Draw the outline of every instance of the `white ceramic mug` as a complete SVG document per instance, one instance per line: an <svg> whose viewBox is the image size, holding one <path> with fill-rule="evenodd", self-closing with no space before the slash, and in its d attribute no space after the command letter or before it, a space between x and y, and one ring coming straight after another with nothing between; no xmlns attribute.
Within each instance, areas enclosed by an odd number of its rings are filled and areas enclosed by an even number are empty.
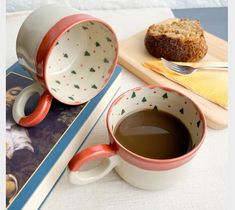
<svg viewBox="0 0 235 210"><path fill-rule="evenodd" d="M63 103L71 105L77 105L86 102L98 94L106 84L111 76L117 63L118 47L118 42L115 34L111 27L106 23L99 19L86 14L81 14L73 8L53 4L44 6L36 10L29 15L20 28L17 39L16 50L19 62L32 76L36 82L23 90L18 96L13 107L13 116L15 121L22 126L29 127L36 125L44 119L48 112L53 98L58 100ZM27 102L31 96L37 92L41 95L39 103L34 112L25 117L24 109Z"/></svg>
<svg viewBox="0 0 235 210"><path fill-rule="evenodd" d="M150 85L133 89L126 92L121 95L114 101L109 109L106 120L110 141L110 145L102 144L92 146L83 150L74 156L69 163L68 168L69 178L71 183L80 185L93 182L101 178L111 171L114 168L119 175L127 182L136 187L149 190L162 189L170 186L178 181L185 173L192 159L202 144L205 135L206 125L205 118L202 112L194 102L179 92L171 89L154 85ZM138 155L124 147L114 135L115 130L121 121L129 115L135 112L147 109L155 111L161 110L173 115L182 121L189 131L192 138L192 150L181 156L170 159L152 159ZM86 171L80 171L81 167L89 161L98 158L103 158L101 164L94 168Z"/></svg>

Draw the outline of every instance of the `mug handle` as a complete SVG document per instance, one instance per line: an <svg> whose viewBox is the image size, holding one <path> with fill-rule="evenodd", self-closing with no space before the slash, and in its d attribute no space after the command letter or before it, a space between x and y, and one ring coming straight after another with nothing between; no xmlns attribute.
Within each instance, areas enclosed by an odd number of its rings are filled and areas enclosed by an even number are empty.
<svg viewBox="0 0 235 210"><path fill-rule="evenodd" d="M46 116L49 111L53 97L50 95L48 91L44 89L42 85L38 82L36 80L36 82L29 86L23 89L17 97L13 105L12 114L14 119L16 123L24 127L32 127L40 123ZM35 109L30 115L26 116L24 110L27 102L31 96L36 93L39 93L40 95L39 103Z"/></svg>
<svg viewBox="0 0 235 210"><path fill-rule="evenodd" d="M109 173L119 162L119 158L115 151L112 149L110 145L104 144L99 144L87 148L76 154L70 161L67 168L69 177L69 181L73 184L80 185L82 185L97 181ZM99 165L94 168L84 171L80 171L80 168L86 163L91 160L97 159L98 158L105 158Z"/></svg>

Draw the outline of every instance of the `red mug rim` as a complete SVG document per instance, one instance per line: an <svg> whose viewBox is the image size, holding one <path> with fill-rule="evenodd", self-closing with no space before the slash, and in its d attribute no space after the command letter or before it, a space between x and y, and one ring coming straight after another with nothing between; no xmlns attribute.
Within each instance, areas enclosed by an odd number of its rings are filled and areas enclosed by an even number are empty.
<svg viewBox="0 0 235 210"><path fill-rule="evenodd" d="M37 51L36 60L36 66L37 78L43 83L50 94L51 95L57 100L69 105L78 105L86 102L87 101L65 102L59 99L52 93L48 87L47 81L46 78L46 72L48 60L51 54L53 48L56 43L61 37L64 33L72 28L78 24L89 21L95 21L100 23L106 26L112 33L115 39L116 46L115 47L115 58L109 70L108 69L109 74L108 78L104 81L104 83L94 96L93 95L90 99L94 98L103 89L110 79L117 63L118 57L119 48L117 36L113 30L110 25L100 19L91 16L87 14L83 14L82 13L78 14L67 16L58 21L55 25L52 26L43 38L41 42Z"/></svg>
<svg viewBox="0 0 235 210"><path fill-rule="evenodd" d="M178 162L182 162L182 164L178 164L181 165L191 159L190 157L193 157L198 150L201 146L204 140L206 131L206 122L205 117L198 105L186 95L180 92L167 87L156 85L144 85L136 88L133 88L124 92L113 101L108 111L106 118L106 127L107 125L109 135L110 135L115 143L127 153L136 159L146 162L151 163L162 164L166 164ZM126 93L141 89L142 88L151 88L149 89L157 88L168 91L169 92L174 92L186 98L191 101L194 107L195 107L199 114L200 118L202 121L203 130L202 131L202 135L198 144L191 150L185 154L175 158L165 159L154 159L145 157L137 154L131 151L126 148L121 144L119 142L115 137L111 128L109 121L109 117L112 110L113 106L117 104L118 102ZM169 168L169 169L177 167L177 166L173 166ZM159 169L161 170L165 170L164 166L163 169Z"/></svg>

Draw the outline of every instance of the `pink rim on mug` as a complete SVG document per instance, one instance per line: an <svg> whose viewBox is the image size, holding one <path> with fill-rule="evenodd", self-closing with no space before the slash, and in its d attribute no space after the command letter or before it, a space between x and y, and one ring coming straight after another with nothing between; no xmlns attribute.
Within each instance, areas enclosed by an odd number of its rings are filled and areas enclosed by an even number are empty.
<svg viewBox="0 0 235 210"><path fill-rule="evenodd" d="M198 106L198 105L185 95L177 91L170 88L160 86L156 85L147 85L135 88L134 88L127 91L122 94L117 98L114 101L110 107L107 114L106 118L106 122L111 141L111 145L110 145L116 152L118 154L124 159L128 162L132 164L137 166L137 167L149 170L167 170L179 167L180 166L192 159L198 150L201 146L204 140L206 127L206 121L204 115ZM190 100L195 108L199 113L200 118L202 121L203 128L202 129L202 135L200 139L200 141L192 150L185 154L181 156L175 158L169 159L153 159L141 156L132 152L124 147L122 144L120 144L113 134L109 120L110 115L114 106L128 93L141 90L143 88L147 88L152 89L157 88L168 91L169 92L174 92L181 96L182 96Z"/></svg>
<svg viewBox="0 0 235 210"><path fill-rule="evenodd" d="M104 144L100 144L89 147L78 153L69 161L68 167L72 174L71 175L73 178L72 172L78 172L82 166L87 162L94 159L99 158L110 158L113 156L118 155L126 161L134 166L147 170L154 171L163 171L172 169L177 168L191 160L201 146L203 142L205 136L206 124L205 118L202 112L198 106L189 98L185 95L179 92L169 88L163 87L156 85L146 85L129 90L122 94L117 98L114 101L108 111L107 115L106 120L110 141L110 145ZM114 128L110 121L111 117L113 119L112 123L116 126L121 120L123 116L122 114L126 113L125 110L118 107L116 111L114 111L116 105L124 99L124 101L121 107L126 108L128 107L125 102L125 100L133 100L131 98L136 98L137 92L144 88L143 94L148 92L147 90L155 89L153 92L157 93L158 90L162 94L165 92L163 95L159 95L164 98L169 96L164 96L167 92L168 94L171 92L176 95L171 95L174 97L178 95L183 97L185 100L191 103L186 103L189 109L193 108L196 112L197 118L195 118L198 129L193 131L200 132L200 136L195 133L196 137L197 136L194 142L193 149L187 153L181 156L175 158L169 159L153 159L141 156L130 151L120 144L114 135ZM75 183L79 180L83 183L80 179L79 173L76 179ZM147 102L145 96L142 100L142 102ZM178 106L182 107L182 103L178 103ZM165 103L162 103L162 106L165 107ZM154 96L153 98L154 102L156 102ZM182 117L181 112L178 112ZM158 103L160 102L160 97L159 99ZM179 111L179 107L176 108ZM137 97L138 101L140 99ZM161 99L163 101L165 99ZM130 107L132 107L132 103ZM193 119L189 118L191 120Z"/></svg>
<svg viewBox="0 0 235 210"><path fill-rule="evenodd" d="M113 34L113 35L117 44L118 42L115 32L113 30L108 24L101 20L86 14L77 14L65 17L55 24L47 33L44 37L38 49L38 51L36 57L36 62L37 78L44 83L47 88L48 92L55 98L58 100L50 90L48 87L46 76L46 71L49 57L56 43L64 33L78 24L83 22L90 21L95 21L101 23L107 27ZM116 64L117 64L118 54L119 49L118 48L118 44L117 45L115 49L116 55L111 66L109 70L109 75L105 82L106 83L110 80ZM74 105L78 105L85 102L76 102L67 103L67 101L66 104ZM103 87L104 89L104 84L99 90L98 92L102 91Z"/></svg>

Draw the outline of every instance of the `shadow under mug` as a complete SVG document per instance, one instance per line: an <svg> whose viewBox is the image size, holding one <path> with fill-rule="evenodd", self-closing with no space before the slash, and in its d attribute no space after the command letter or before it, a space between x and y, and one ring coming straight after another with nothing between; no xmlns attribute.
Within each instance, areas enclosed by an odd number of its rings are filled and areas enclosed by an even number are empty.
<svg viewBox="0 0 235 210"><path fill-rule="evenodd" d="M27 127L35 126L45 118L50 108L53 97L64 104L74 105L78 105L86 102L97 95L107 83L111 76L116 66L118 53L118 43L116 35L110 26L106 23L99 19L86 14L80 14L73 8L53 4L41 7L30 14L23 23L20 29L17 37L16 50L19 62L31 75L35 81L31 86L25 88L18 96L13 106L13 117L16 122L22 126ZM30 97L36 93L40 93L40 99L38 104L34 111L26 117L24 112L25 106Z"/></svg>
<svg viewBox="0 0 235 210"><path fill-rule="evenodd" d="M76 154L69 162L67 170L69 175L69 179L71 183L81 185L93 182L101 178L111 171L114 168L119 175L128 183L138 188L150 190L163 189L170 186L184 175L192 159L202 144L205 135L206 125L205 118L202 112L196 104L187 97L176 91L171 89L154 85L150 85L129 90L118 97L112 104L108 111L106 120L108 132L109 134L110 144L100 144L89 147ZM115 130L121 121L129 115L135 112L147 109L155 111L161 110L170 113L182 121L188 129L192 138L193 146L192 150L181 156L170 159L153 159L144 157L134 153L123 146L114 136ZM101 164L89 170L81 171L81 167L90 161L98 158L102 158Z"/></svg>

